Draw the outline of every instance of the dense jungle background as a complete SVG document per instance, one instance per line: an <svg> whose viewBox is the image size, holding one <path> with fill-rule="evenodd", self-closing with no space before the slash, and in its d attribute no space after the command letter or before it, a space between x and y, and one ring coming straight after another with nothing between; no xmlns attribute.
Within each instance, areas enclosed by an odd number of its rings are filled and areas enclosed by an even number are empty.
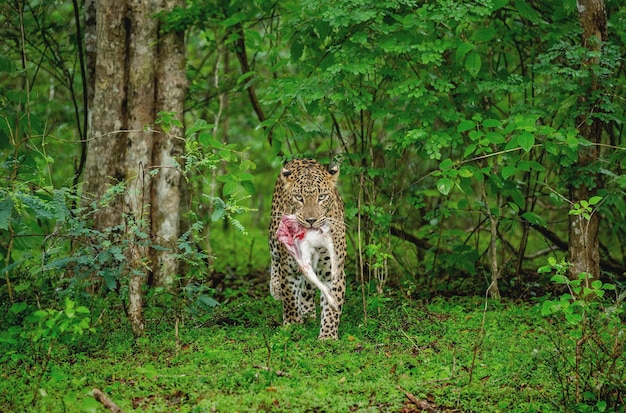
<svg viewBox="0 0 626 413"><path fill-rule="evenodd" d="M0 3L0 355L3 381L0 411L115 411L84 388L98 386L126 401L125 409L147 411L625 411L624 303L626 280L626 134L626 7L620 0L341 1L260 0L256 1L11 0ZM348 297L338 343L315 343L317 324L281 329L281 303L268 298L269 262L267 231L273 185L283 162L299 156L340 165L340 189L346 205ZM190 366L205 366L204 380L216 393L179 380L197 374ZM436 359L449 366L423 377L414 374ZM372 358L351 370L346 352ZM329 388L297 380L296 368L315 383L332 377ZM498 354L498 363L479 362L488 350ZM364 389L338 390L354 378ZM185 367L165 373L175 359ZM385 372L366 370L383 363ZM229 371L223 377L206 371Z"/></svg>

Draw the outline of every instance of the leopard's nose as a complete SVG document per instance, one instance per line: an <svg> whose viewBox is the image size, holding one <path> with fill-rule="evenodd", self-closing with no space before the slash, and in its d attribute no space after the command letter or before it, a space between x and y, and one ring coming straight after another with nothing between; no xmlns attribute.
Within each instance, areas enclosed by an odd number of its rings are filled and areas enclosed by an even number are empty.
<svg viewBox="0 0 626 413"><path fill-rule="evenodd" d="M310 227L314 227L313 226L317 220L316 218L306 218L306 222L308 223Z"/></svg>

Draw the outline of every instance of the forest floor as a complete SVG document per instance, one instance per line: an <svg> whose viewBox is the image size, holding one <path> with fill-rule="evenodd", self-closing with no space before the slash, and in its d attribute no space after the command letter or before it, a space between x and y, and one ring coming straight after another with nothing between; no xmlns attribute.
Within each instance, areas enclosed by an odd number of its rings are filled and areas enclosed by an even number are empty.
<svg viewBox="0 0 626 413"><path fill-rule="evenodd" d="M367 319L359 292L351 291L342 319L339 341L318 341L319 323L313 320L301 326L281 327L281 304L265 295L237 294L203 316L176 317L173 310L162 307L150 314L149 327L144 337L135 342L123 317L113 317L114 310L104 313L95 332L65 340L49 341L51 345L39 346L35 343L21 352L28 357L11 359L1 364L0 411L39 412L106 412L105 407L93 396L97 388L125 412L419 412L557 412L565 391L555 376L555 343L561 333L541 316L538 306L523 302L486 302L482 297L452 297L418 301L406 298L366 299ZM1 331L0 346L10 349Z"/></svg>

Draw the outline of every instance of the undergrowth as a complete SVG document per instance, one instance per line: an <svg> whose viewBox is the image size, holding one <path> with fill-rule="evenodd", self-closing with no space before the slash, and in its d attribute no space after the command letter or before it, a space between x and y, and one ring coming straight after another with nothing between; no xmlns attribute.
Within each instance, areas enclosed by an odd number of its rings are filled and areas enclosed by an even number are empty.
<svg viewBox="0 0 626 413"><path fill-rule="evenodd" d="M479 298L448 298L429 301L387 300L372 308L365 324L358 294L351 292L340 328L340 340L335 342L317 342L319 323L311 320L302 326L281 327L281 305L273 299L240 294L202 316L183 314L152 323L146 336L135 341L122 320L113 313L105 316L94 330L67 341L61 334L48 358L22 347L24 337L10 342L6 331L0 333L1 354L23 352L27 357L3 357L0 387L0 411L96 412L105 410L93 397L93 388L102 389L123 411L162 412L232 412L237 411L308 412L421 412L409 399L423 401L439 411L483 412L558 412L558 386L552 379L549 365L542 362L555 350L551 339L540 331L549 328L537 306L513 302L489 302L485 313L483 300ZM147 316L164 317L161 312Z"/></svg>

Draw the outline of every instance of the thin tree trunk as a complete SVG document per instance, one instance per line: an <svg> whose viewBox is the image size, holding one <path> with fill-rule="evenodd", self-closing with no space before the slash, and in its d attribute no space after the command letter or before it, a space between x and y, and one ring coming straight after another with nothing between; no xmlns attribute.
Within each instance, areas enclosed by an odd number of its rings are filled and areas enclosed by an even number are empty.
<svg viewBox="0 0 626 413"><path fill-rule="evenodd" d="M163 131L155 136L155 145L153 155L153 164L159 168L153 182L151 211L153 240L155 244L162 245L165 249L153 250L153 284L159 286L171 286L178 271L178 261L173 253L176 247L176 242L180 234L180 208L184 183L179 170L175 167L184 149L184 128L173 125L167 134ZM158 47L157 92L157 112L174 112L182 124L184 108L184 100L187 89L185 66L184 33L171 32L163 34L159 41ZM170 10L177 6L184 7L184 2L179 0L164 0L161 6L162 10Z"/></svg>
<svg viewBox="0 0 626 413"><path fill-rule="evenodd" d="M501 298L498 281L500 277L501 270L499 266L497 244L499 219L493 214L489 205L485 187L486 183L481 180L481 191L485 208L490 224L490 245L489 249L490 253L491 281L488 290L490 297L496 300L500 300ZM501 196L498 192L497 201L497 205L500 205Z"/></svg>
<svg viewBox="0 0 626 413"><path fill-rule="evenodd" d="M95 81L95 71L97 52L97 43L98 39L96 29L97 25L96 24L97 17L95 0L85 0L83 5L85 22L84 27L84 39L85 61L85 67L86 79L82 80L86 83L87 89L87 102L88 110L90 113L93 104ZM89 130L88 125L84 126Z"/></svg>
<svg viewBox="0 0 626 413"><path fill-rule="evenodd" d="M152 164L154 133L148 130L144 130L145 126L154 123L156 105L155 96L155 81L156 73L155 64L157 56L154 43L157 36L157 23L153 16L157 10L152 0L129 0L129 26L130 44L128 53L129 59L128 95L129 129L125 161L126 168L125 175L128 181L124 199L125 211L132 220L127 228L127 237L131 240L133 257L130 261L132 265L129 282L129 299L128 314L134 335L140 337L145 327L143 316L143 301L142 286L148 278L152 263L149 259L151 247L144 242L149 239L150 227L150 201L151 187L150 168Z"/></svg>
<svg viewBox="0 0 626 413"><path fill-rule="evenodd" d="M589 222L579 215L570 215L569 224L569 243L570 277L575 278L581 273L589 274L594 277L598 277L600 272L599 242L598 238L599 220L599 214L592 214ZM603 0L578 0L579 21L583 30L582 43L589 51L602 52L602 46L607 38L607 20L606 11ZM588 97L593 96L595 91L599 89L599 83L592 73L592 80L587 90L583 90L578 103L586 109L584 114L578 116L576 120L580 134L591 143L600 143L603 123L598 117L590 115L600 111L596 102L588 102ZM570 199L576 202L589 199L593 195L585 181L592 181L594 186L598 188L600 183L598 178L586 172L589 176L584 179L580 179L578 186L570 186ZM598 159L598 150L596 145L579 148L577 166L583 175L585 169ZM600 58L594 57L581 62L592 71L591 67L600 63Z"/></svg>

